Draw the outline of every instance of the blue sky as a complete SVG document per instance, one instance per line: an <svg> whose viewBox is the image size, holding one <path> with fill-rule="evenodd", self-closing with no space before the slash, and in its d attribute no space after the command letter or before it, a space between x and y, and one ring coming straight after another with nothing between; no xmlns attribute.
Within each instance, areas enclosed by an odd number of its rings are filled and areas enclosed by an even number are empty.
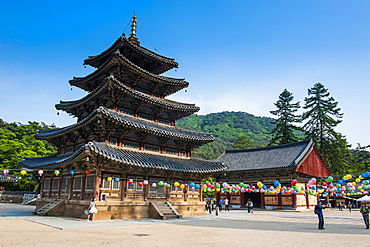
<svg viewBox="0 0 370 247"><path fill-rule="evenodd" d="M285 88L293 93L295 102L299 100L302 106L308 90L318 81L324 85L338 103L344 114L343 121L337 128L353 146L370 144L369 124L370 86L370 1L314 0L272 0L208 1L204 0L172 1L68 1L0 1L0 118L7 122L19 122L36 121L61 127L74 123L75 119L62 112L58 116L54 106L61 100L76 100L87 94L78 88L71 88L68 82L74 76L85 76L94 70L81 64L86 57L99 54L110 46L124 31L127 35L131 32L128 25L134 11L139 19L138 37L144 47L153 50L153 46L163 55L174 58L179 64L179 69L168 72L167 76L186 79L190 84L189 88L169 97L174 100L196 104L202 108L199 114L226 111L243 111L259 116L274 117L268 112L275 109L274 103Z"/></svg>

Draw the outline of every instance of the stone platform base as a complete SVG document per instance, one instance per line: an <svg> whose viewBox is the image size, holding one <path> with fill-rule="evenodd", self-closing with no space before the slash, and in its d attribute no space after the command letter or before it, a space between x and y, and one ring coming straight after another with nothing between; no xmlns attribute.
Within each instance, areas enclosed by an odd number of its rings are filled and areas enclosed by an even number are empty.
<svg viewBox="0 0 370 247"><path fill-rule="evenodd" d="M94 220L102 220L125 219L144 219L151 218L149 213L150 201L96 201L96 207L98 211L94 216ZM49 216L60 216L85 219L88 217L83 212L89 207L90 201L72 200L66 200L61 205L51 210L46 214ZM200 216L205 215L205 202L177 202L170 202L175 210L184 217ZM39 198L36 203L36 211L51 201L53 199Z"/></svg>

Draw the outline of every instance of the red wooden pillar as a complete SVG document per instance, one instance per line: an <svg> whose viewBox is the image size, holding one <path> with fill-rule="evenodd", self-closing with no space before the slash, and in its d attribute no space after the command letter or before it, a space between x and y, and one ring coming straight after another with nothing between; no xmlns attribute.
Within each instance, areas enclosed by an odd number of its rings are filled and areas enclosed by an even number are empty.
<svg viewBox="0 0 370 247"><path fill-rule="evenodd" d="M261 193L261 208L265 209L265 198L264 193Z"/></svg>
<svg viewBox="0 0 370 247"><path fill-rule="evenodd" d="M184 203L185 202L188 200L188 187L185 187L183 190Z"/></svg>
<svg viewBox="0 0 370 247"><path fill-rule="evenodd" d="M165 186L165 193L166 201L169 201L170 200L171 192L171 187L167 188L167 186ZM170 178L167 177L165 181L170 181Z"/></svg>
<svg viewBox="0 0 370 247"><path fill-rule="evenodd" d="M309 206L309 197L308 192L305 193L306 197L305 195L306 199L305 197L306 201L306 206L308 210Z"/></svg>
<svg viewBox="0 0 370 247"><path fill-rule="evenodd" d="M68 199L71 200L73 197L73 191L74 181L74 177L72 174L70 181L70 187Z"/></svg>
<svg viewBox="0 0 370 247"><path fill-rule="evenodd" d="M143 187L144 201L147 201L148 200L149 192L149 182L148 184L144 184ZM148 181L148 177L144 177L146 178L144 179Z"/></svg>
<svg viewBox="0 0 370 247"><path fill-rule="evenodd" d="M171 195L171 188L167 188L166 186L165 190L166 188L166 201L170 201Z"/></svg>
<svg viewBox="0 0 370 247"><path fill-rule="evenodd" d="M96 171L95 180L94 197L96 201L98 201L100 196L100 192L101 178L101 169L97 169Z"/></svg>
<svg viewBox="0 0 370 247"><path fill-rule="evenodd" d="M149 185L148 184L144 184L143 186L144 200L145 201L149 200L148 199L149 189Z"/></svg>
<svg viewBox="0 0 370 247"><path fill-rule="evenodd" d="M293 194L292 197L292 202L293 204L292 206L295 210L297 207L297 199L296 194Z"/></svg>
<svg viewBox="0 0 370 247"><path fill-rule="evenodd" d="M281 210L282 206L282 194L280 193L278 193L278 208L280 208Z"/></svg>
<svg viewBox="0 0 370 247"><path fill-rule="evenodd" d="M246 202L246 198L245 198L247 193L240 193L241 203L241 208L245 208ZM227 193L228 197L229 200L230 195L229 197L229 193Z"/></svg>
<svg viewBox="0 0 370 247"><path fill-rule="evenodd" d="M125 200L125 196L127 185L127 179L121 179L120 184L120 197L121 201L124 201Z"/></svg>
<svg viewBox="0 0 370 247"><path fill-rule="evenodd" d="M200 181L199 195L199 201L204 201L203 194L202 184Z"/></svg>
<svg viewBox="0 0 370 247"><path fill-rule="evenodd" d="M50 180L49 188L48 193L48 198L51 198L52 190L53 177L55 176L51 175Z"/></svg>
<svg viewBox="0 0 370 247"><path fill-rule="evenodd" d="M84 198L86 183L86 178L87 174L85 172L83 173L82 182L81 189L80 200L83 200Z"/></svg>
<svg viewBox="0 0 370 247"><path fill-rule="evenodd" d="M61 198L61 194L63 182L63 175L61 175L60 178L58 189L58 191L57 198L60 199Z"/></svg>

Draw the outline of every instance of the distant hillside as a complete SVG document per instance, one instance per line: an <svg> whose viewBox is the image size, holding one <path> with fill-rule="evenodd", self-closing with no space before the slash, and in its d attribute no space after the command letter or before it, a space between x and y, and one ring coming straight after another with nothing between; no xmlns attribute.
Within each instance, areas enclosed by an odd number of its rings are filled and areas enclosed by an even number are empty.
<svg viewBox="0 0 370 247"><path fill-rule="evenodd" d="M273 129L274 125L270 124L273 118L263 117L259 117L243 112L222 112L220 113L213 113L205 115L196 115L194 114L186 118L177 121L175 125L188 129L208 133L210 133L217 138L217 141L205 145L193 151L193 156L208 159L215 159L226 149L233 149L233 144L240 135L244 135L259 146L266 146L272 137L268 134Z"/></svg>

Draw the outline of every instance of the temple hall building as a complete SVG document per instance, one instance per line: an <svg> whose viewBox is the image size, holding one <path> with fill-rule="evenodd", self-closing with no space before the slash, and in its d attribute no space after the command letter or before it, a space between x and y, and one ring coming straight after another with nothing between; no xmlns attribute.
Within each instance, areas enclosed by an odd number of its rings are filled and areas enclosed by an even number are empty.
<svg viewBox="0 0 370 247"><path fill-rule="evenodd" d="M330 176L331 173L316 149L312 140L307 140L298 142L275 146L248 149L234 150L226 150L217 160L228 166L226 171L220 172L215 175L218 181L233 184L238 184L242 182L246 184L255 184L259 182L263 183L267 188L264 193L256 192L238 193L224 193L218 194L218 198L227 198L232 206L245 207L247 200L251 198L255 207L267 209L300 209L309 208L317 204L317 196L299 193L268 193L268 188L273 185L276 181L283 187L291 187L292 179L298 182L294 185L299 189L303 188L306 189L307 183L311 178L324 178Z"/></svg>

